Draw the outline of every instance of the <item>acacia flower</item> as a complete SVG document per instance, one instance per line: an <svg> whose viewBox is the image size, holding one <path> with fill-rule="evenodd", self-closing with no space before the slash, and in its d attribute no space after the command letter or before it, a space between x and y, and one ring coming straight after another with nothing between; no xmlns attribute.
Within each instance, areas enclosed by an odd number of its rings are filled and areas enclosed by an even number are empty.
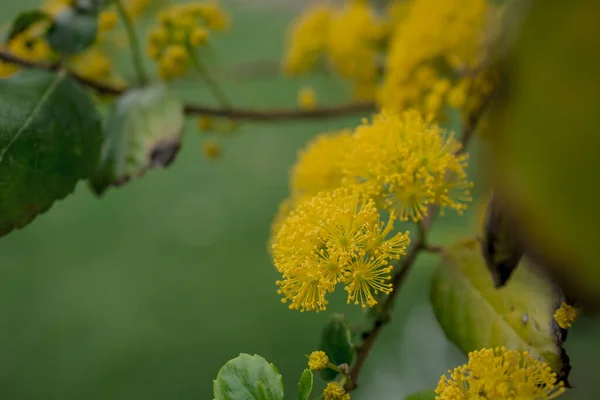
<svg viewBox="0 0 600 400"><path fill-rule="evenodd" d="M350 130L345 129L336 132L332 132L319 135L308 144L305 149L299 152L298 159L292 169L291 176L291 191L293 196L310 195L314 195L322 191L336 189L342 185L343 173L343 162L352 144L352 136Z"/></svg>
<svg viewBox="0 0 600 400"><path fill-rule="evenodd" d="M547 364L531 357L527 351L521 352L500 347L493 349L484 349L469 353L469 359L467 364L460 366L449 372L449 378L445 375L441 377L436 390L438 400L477 399L497 400L512 399L545 400L556 398L565 391L563 382L559 382L556 375Z"/></svg>
<svg viewBox="0 0 600 400"><path fill-rule="evenodd" d="M282 279L276 282L284 303L290 301L290 309L299 309L300 311L325 310L327 305L326 294L334 291L338 283L344 284L348 293L347 301L359 304L363 307L371 307L377 303L374 295L381 293L389 294L393 289L389 283L391 268L389 261L403 256L410 241L407 233L392 234L393 226L391 222L383 223L372 199L349 188L340 188L330 192L322 192L309 199L297 204L281 224L272 244L272 254L275 266L282 275Z"/></svg>
<svg viewBox="0 0 600 400"><path fill-rule="evenodd" d="M298 95L298 103L299 107L306 110L313 109L317 106L317 97L316 93L312 87L304 87L299 90Z"/></svg>
<svg viewBox="0 0 600 400"><path fill-rule="evenodd" d="M329 382L323 392L323 400L350 400L350 394L346 393L343 387L340 383L336 382Z"/></svg>
<svg viewBox="0 0 600 400"><path fill-rule="evenodd" d="M554 314L554 318L558 325L563 329L567 329L572 326L572 323L576 320L577 316L577 311L574 307L570 305L563 301L561 305Z"/></svg>
<svg viewBox="0 0 600 400"><path fill-rule="evenodd" d="M321 370L326 369L329 363L329 359L326 353L322 351L315 351L310 354L309 358L308 365L311 370Z"/></svg>
<svg viewBox="0 0 600 400"><path fill-rule="evenodd" d="M454 133L445 131L415 110L409 110L402 113L384 111L374 117L372 122L365 121L355 130L353 143L349 146L350 150L344 160L344 184L357 184L361 191L375 197L384 208L395 213L400 221L420 221L426 216L429 205L436 204L443 208L451 208L461 214L466 207L464 203L471 200L470 191L473 184L467 181L466 171L468 155L458 153L461 148L460 144L454 137Z"/></svg>

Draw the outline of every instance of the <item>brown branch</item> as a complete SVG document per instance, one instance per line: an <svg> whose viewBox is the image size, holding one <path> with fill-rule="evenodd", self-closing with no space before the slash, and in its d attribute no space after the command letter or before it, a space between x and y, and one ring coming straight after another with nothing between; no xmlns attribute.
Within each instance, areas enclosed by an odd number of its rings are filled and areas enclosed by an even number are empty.
<svg viewBox="0 0 600 400"><path fill-rule="evenodd" d="M401 287L409 273L415 263L418 256L422 251L427 251L428 247L426 242L427 234L431 227L437 214L437 206L429 206L427 216L419 225L419 234L412 244L406 255L397 266L397 271L394 275L391 282L394 289L382 304L382 318L377 319L374 323L371 329L363 334L363 343L357 350L357 354L356 361L353 365L350 371L350 375L353 385L346 389L350 391L356 389L358 377L370 352L382 329L390 321L390 312L396 297L399 292ZM491 96L488 96L482 103L479 108L469 116L465 123L460 141L462 146L458 153L465 151L476 129L478 123L487 108Z"/></svg>
<svg viewBox="0 0 600 400"><path fill-rule="evenodd" d="M258 121L320 119L351 115L375 110L375 104L371 102L360 102L319 108L311 110L293 109L267 109L263 110L239 108L221 108L197 104L185 104L185 115L204 115L218 117L224 117L239 120L247 120ZM127 91L129 87L116 86L96 81L83 76L72 71L68 71L69 75L80 83L102 94L109 95L119 95ZM61 68L58 63L36 62L24 59L4 50L0 50L0 60L6 62L15 64L26 68L39 69L50 71L56 71Z"/></svg>

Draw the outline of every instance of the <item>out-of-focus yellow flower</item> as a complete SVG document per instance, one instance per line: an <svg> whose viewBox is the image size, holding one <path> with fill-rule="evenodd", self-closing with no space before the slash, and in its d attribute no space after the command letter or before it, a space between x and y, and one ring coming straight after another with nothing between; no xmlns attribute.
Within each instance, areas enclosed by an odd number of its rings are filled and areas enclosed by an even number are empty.
<svg viewBox="0 0 600 400"><path fill-rule="evenodd" d="M28 29L11 39L7 45L5 45L8 51L17 56L28 61L46 61L51 59L55 55L44 37L46 26L43 24L34 24ZM17 65L0 61L0 77L6 77L11 75L21 69Z"/></svg>
<svg viewBox="0 0 600 400"><path fill-rule="evenodd" d="M332 13L331 7L324 4L320 4L309 9L296 20L289 33L284 64L284 69L287 74L294 75L304 73L312 69L317 65L327 49L327 41Z"/></svg>
<svg viewBox="0 0 600 400"><path fill-rule="evenodd" d="M323 395L323 400L350 400L351 398L350 394L346 393L343 387L340 383L336 382L329 382L324 390Z"/></svg>
<svg viewBox="0 0 600 400"><path fill-rule="evenodd" d="M100 32L104 32L113 30L117 25L118 21L118 15L116 10L110 10L102 11L99 16L98 23L98 29Z"/></svg>
<svg viewBox="0 0 600 400"><path fill-rule="evenodd" d="M202 115L197 118L197 126L200 131L209 131L213 129L214 127L214 121L212 117L207 115Z"/></svg>
<svg viewBox="0 0 600 400"><path fill-rule="evenodd" d="M470 193L471 183L467 181L466 170L468 155L456 153L462 148L452 133L448 133L426 119L417 110L410 110L403 113L384 111L376 116L371 123L366 121L355 130L354 138L344 162L345 179L358 185L361 191L375 198L387 209L396 213L399 219L403 221L410 220L419 221L427 215L427 209L430 204L438 204L442 210L447 207L462 213L466 207L465 203L471 200Z"/></svg>
<svg viewBox="0 0 600 400"><path fill-rule="evenodd" d="M218 143L210 141L208 141L204 143L203 148L203 153L206 158L210 160L214 160L219 158L221 156L222 152L221 148Z"/></svg>
<svg viewBox="0 0 600 400"><path fill-rule="evenodd" d="M292 169L291 176L291 192L293 196L311 196L323 191L331 190L342 186L344 162L346 156L349 151L352 144L352 135L350 130L342 130L340 131L327 133L319 135L308 144L305 149L299 152L298 159Z"/></svg>
<svg viewBox="0 0 600 400"><path fill-rule="evenodd" d="M519 352L501 347L494 349L484 349L469 353L469 359L467 364L460 366L449 372L449 377L443 375L436 389L437 400L476 399L500 400L509 399L544 400L554 399L565 391L564 384L558 380L556 375L547 364L537 360L530 356L528 352Z"/></svg>
<svg viewBox="0 0 600 400"><path fill-rule="evenodd" d="M554 318L558 325L563 329L567 329L571 327L573 322L577 319L577 311L574 307L570 305L565 302L564 301L554 314Z"/></svg>
<svg viewBox="0 0 600 400"><path fill-rule="evenodd" d="M306 110L313 109L317 106L317 97L316 93L312 87L304 87L299 90L298 95L298 103L299 107Z"/></svg>
<svg viewBox="0 0 600 400"><path fill-rule="evenodd" d="M282 275L282 279L277 284L284 303L289 301L291 309L323 311L327 306L326 294L333 291L338 283L343 283L348 294L347 301L366 307L373 307L377 302L374 296L379 293L389 294L392 290L389 261L405 254L405 250L410 241L407 233L392 234L393 225L391 220L386 224L381 221L373 200L347 188L342 188L329 192L323 192L295 206L280 227L272 246L272 254L275 266Z"/></svg>
<svg viewBox="0 0 600 400"><path fill-rule="evenodd" d="M206 45L210 35L209 30L222 31L228 27L229 19L217 2L209 1L199 1L188 3L176 3L161 11L157 17L157 24L148 31L148 40L146 51L149 57L158 62L159 74L162 79L170 80L186 74L190 62L190 57L194 55L194 48ZM183 53L178 50L175 54L173 48L184 49Z"/></svg>
<svg viewBox="0 0 600 400"><path fill-rule="evenodd" d="M479 66L484 55L485 31L486 16L490 10L485 0L453 0L441 2L437 0L412 0L402 12L404 16L402 20L396 27L390 39L390 48L386 58L386 68L383 84L378 95L378 101L384 109L403 110L409 107L418 107L424 112L431 113L438 110L445 99L436 92L431 92L430 80L414 79L425 66L437 72L438 66L441 62L450 70L461 71L474 69Z"/></svg>

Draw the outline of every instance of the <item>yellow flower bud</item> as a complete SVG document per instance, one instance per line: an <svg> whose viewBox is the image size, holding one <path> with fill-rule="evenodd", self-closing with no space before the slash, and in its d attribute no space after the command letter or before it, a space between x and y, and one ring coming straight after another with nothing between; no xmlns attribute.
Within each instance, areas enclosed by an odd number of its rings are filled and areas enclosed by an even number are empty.
<svg viewBox="0 0 600 400"><path fill-rule="evenodd" d="M206 44L208 37L208 31L203 28L200 28L200 27L193 30L190 37L190 44L193 46L201 46L205 44Z"/></svg>
<svg viewBox="0 0 600 400"><path fill-rule="evenodd" d="M213 122L213 118L211 116L203 115L197 118L197 126L200 131L207 131L212 130L214 126Z"/></svg>
<svg viewBox="0 0 600 400"><path fill-rule="evenodd" d="M180 45L170 45L165 51L164 57L170 60L175 63L181 63L187 60L187 52L184 46Z"/></svg>
<svg viewBox="0 0 600 400"><path fill-rule="evenodd" d="M218 159L221 156L222 152L220 146L215 142L206 142L203 146L203 152L205 157L210 160Z"/></svg>
<svg viewBox="0 0 600 400"><path fill-rule="evenodd" d="M298 103L299 107L306 110L315 108L317 104L317 97L315 92L313 88L309 87L303 87L298 93Z"/></svg>
<svg viewBox="0 0 600 400"><path fill-rule="evenodd" d="M577 311L574 307L570 305L565 302L563 302L558 310L554 313L554 318L557 323L562 329L566 329L570 327L577 317Z"/></svg>
<svg viewBox="0 0 600 400"><path fill-rule="evenodd" d="M311 370L321 370L326 369L329 363L329 359L326 353L322 351L315 351L310 354L309 358L308 365Z"/></svg>
<svg viewBox="0 0 600 400"><path fill-rule="evenodd" d="M105 32L113 30L116 26L118 21L118 16L115 10L109 10L108 11L104 11L100 13L98 23L98 30L101 32Z"/></svg>
<svg viewBox="0 0 600 400"><path fill-rule="evenodd" d="M329 382L323 392L323 400L350 400L350 394L346 393L343 387L340 383L336 382Z"/></svg>

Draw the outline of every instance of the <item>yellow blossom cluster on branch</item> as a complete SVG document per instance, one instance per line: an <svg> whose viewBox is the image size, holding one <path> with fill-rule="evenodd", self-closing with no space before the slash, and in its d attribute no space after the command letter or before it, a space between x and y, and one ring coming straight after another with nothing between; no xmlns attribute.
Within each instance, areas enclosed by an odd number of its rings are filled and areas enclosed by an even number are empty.
<svg viewBox="0 0 600 400"><path fill-rule="evenodd" d="M547 400L555 398L565 391L564 384L558 381L557 376L547 364L531 357L528 352L520 352L501 347L493 349L484 349L469 353L469 359L467 364L460 366L449 372L449 376L442 376L436 390L438 400L475 399L500 400L510 399Z"/></svg>
<svg viewBox="0 0 600 400"><path fill-rule="evenodd" d="M148 36L147 52L148 56L157 62L159 73L162 79L169 80L185 75L191 62L197 64L195 50L207 44L210 30L222 31L228 28L229 21L227 16L218 3L211 1L200 1L202 2L181 3L173 4L159 14L157 24L149 31Z"/></svg>
<svg viewBox="0 0 600 400"><path fill-rule="evenodd" d="M409 243L408 233L393 233L393 221L419 221L426 217L430 206L437 205L442 213L445 207L461 213L469 200L472 184L467 179L466 171L468 155L459 153L462 147L451 132L447 132L415 110L409 110L402 113L383 111L353 130L347 130L319 135L301 152L291 172L291 196L282 203L273 223L271 235L271 253L275 266L283 277L277 283L284 302L290 302L290 308L303 311L324 310L327 304L326 295L334 290L337 284L343 284L348 294L347 301L366 307L373 307L377 302L377 293L389 294L393 289L390 283L392 267L390 262L401 257ZM387 223L382 221L379 210L385 211L389 216Z"/></svg>
<svg viewBox="0 0 600 400"><path fill-rule="evenodd" d="M499 7L484 0L405 0L390 1L384 12L378 12L372 2L365 0L347 0L340 6L321 4L310 8L297 19L290 32L284 66L286 73L293 75L303 74L320 68L331 71L352 83L356 99L376 99L382 108L400 111L410 107L437 117L443 115L446 104L459 109L465 116L478 107L479 103L493 88L495 76L482 69L492 26L498 26Z"/></svg>
<svg viewBox="0 0 600 400"><path fill-rule="evenodd" d="M284 302L290 301L290 308L305 311L326 309L327 302L326 295L334 290L337 284L343 284L348 294L348 302L371 307L378 302L373 296L379 293L389 294L392 290L390 260L396 259L405 254L405 250L409 242L408 233L392 233L393 228L392 217L388 223L383 223L373 200L348 188L340 188L333 191L321 192L310 199L297 205L282 224L273 243L273 257L276 268L283 276L277 283Z"/></svg>
<svg viewBox="0 0 600 400"><path fill-rule="evenodd" d="M98 21L98 35L94 44L88 49L80 54L66 59L66 63L74 72L83 77L101 82L117 84L123 83L115 74L112 61L104 47L107 37L117 29L119 19L117 11L113 5L99 12ZM6 48L13 54L28 61L55 61L58 56L50 47L45 37L47 31L50 27L50 21L40 21L14 37L6 44ZM41 10L50 16L54 17L75 4L74 0L46 0L42 5ZM123 6L128 16L133 19L138 18L151 4L152 0L123 0ZM20 69L17 65L6 63L0 63L0 77L10 76Z"/></svg>

